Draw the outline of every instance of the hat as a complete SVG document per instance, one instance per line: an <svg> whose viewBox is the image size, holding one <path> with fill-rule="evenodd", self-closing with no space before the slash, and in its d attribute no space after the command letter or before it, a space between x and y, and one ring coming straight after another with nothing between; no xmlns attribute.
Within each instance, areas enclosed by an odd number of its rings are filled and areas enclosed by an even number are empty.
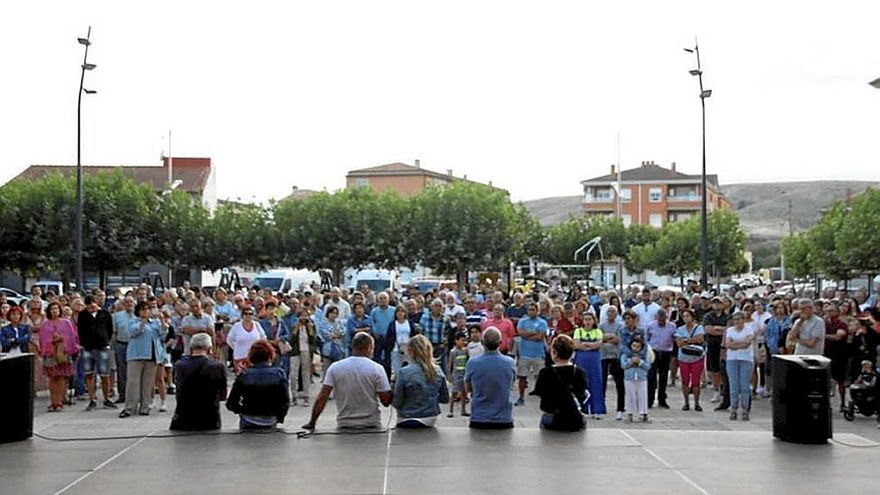
<svg viewBox="0 0 880 495"><path fill-rule="evenodd" d="M710 294L707 292L703 292L700 294L700 298L703 299L710 299Z"/></svg>
<svg viewBox="0 0 880 495"><path fill-rule="evenodd" d="M711 298L711 302L723 302L721 298L717 296Z"/></svg>

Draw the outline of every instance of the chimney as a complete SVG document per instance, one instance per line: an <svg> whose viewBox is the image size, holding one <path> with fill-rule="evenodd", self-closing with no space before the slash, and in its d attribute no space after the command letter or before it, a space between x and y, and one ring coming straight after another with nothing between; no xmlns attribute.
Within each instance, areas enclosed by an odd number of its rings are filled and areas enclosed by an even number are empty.
<svg viewBox="0 0 880 495"><path fill-rule="evenodd" d="M616 168L615 164L611 164L610 168L612 176L616 174Z"/></svg>
<svg viewBox="0 0 880 495"><path fill-rule="evenodd" d="M467 174L464 174L463 176L463 180L467 181L465 180L467 180Z"/></svg>
<svg viewBox="0 0 880 495"><path fill-rule="evenodd" d="M671 170L674 174L676 171L676 164L675 162L671 162Z"/></svg>
<svg viewBox="0 0 880 495"><path fill-rule="evenodd" d="M450 178L453 177L453 170L451 169L447 169L447 174Z"/></svg>
<svg viewBox="0 0 880 495"><path fill-rule="evenodd" d="M420 161L419 159L415 159L415 168L420 168Z"/></svg>
<svg viewBox="0 0 880 495"><path fill-rule="evenodd" d="M292 193L295 194L298 192L298 186L294 185L292 187Z"/></svg>

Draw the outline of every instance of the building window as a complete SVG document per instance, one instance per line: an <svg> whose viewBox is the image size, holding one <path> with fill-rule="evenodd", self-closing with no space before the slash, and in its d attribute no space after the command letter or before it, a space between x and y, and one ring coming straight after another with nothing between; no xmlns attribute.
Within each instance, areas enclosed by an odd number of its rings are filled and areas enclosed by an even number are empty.
<svg viewBox="0 0 880 495"><path fill-rule="evenodd" d="M625 227L629 227L632 223L632 215L628 214L623 214L621 217L624 225Z"/></svg>
<svg viewBox="0 0 880 495"><path fill-rule="evenodd" d="M369 179L367 178L356 178L355 181L355 186L358 187L369 187Z"/></svg>
<svg viewBox="0 0 880 495"><path fill-rule="evenodd" d="M663 227L662 214L650 214L649 221L650 225L653 227L659 228Z"/></svg>
<svg viewBox="0 0 880 495"><path fill-rule="evenodd" d="M621 188L620 193L621 198L622 202L631 202L632 191L631 188Z"/></svg>
<svg viewBox="0 0 880 495"><path fill-rule="evenodd" d="M661 188L651 188L649 191L649 202L660 202L662 197L662 192Z"/></svg>

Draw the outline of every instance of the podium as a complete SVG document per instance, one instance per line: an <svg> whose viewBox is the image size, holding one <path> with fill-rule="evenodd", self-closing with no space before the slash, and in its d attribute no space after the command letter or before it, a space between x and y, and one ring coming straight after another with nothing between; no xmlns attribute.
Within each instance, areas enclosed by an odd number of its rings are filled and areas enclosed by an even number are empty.
<svg viewBox="0 0 880 495"><path fill-rule="evenodd" d="M5 392L4 399L0 403L0 443L4 443L20 441L30 438L33 434L34 390L34 354L18 354L16 355L0 355L0 376L3 380Z"/></svg>

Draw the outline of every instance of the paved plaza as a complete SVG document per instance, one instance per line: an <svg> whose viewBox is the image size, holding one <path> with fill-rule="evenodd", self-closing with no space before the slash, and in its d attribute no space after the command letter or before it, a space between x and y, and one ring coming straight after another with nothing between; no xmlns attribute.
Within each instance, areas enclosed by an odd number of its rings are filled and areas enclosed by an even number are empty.
<svg viewBox="0 0 880 495"><path fill-rule="evenodd" d="M237 418L224 410L222 434L166 438L171 412L118 420L116 411L101 409L86 413L82 402L60 413L44 413L46 398L38 398L35 431L51 440L36 437L21 443L0 445L0 485L3 494L115 494L127 489L144 493L235 493L358 494L495 493L526 494L551 492L614 493L740 494L751 490L757 493L818 493L832 488L841 493L865 492L878 484L875 461L880 453L880 434L873 419L861 417L850 423L836 414L834 443L816 446L791 444L772 439L768 399L756 401L750 423L728 421L726 413L680 411L681 401L673 388L670 410L652 410L653 424L627 424L607 419L590 421L585 433L563 434L538 430L538 399L530 396L525 407L515 408L515 430L498 432L468 430L464 417L442 418L437 429L425 431L398 430L358 435L333 435L335 409L331 401L318 424L317 435L299 439L294 433L307 421L310 408L292 407L284 426L288 434L237 434ZM56 441L61 439L125 436L124 440Z"/></svg>

